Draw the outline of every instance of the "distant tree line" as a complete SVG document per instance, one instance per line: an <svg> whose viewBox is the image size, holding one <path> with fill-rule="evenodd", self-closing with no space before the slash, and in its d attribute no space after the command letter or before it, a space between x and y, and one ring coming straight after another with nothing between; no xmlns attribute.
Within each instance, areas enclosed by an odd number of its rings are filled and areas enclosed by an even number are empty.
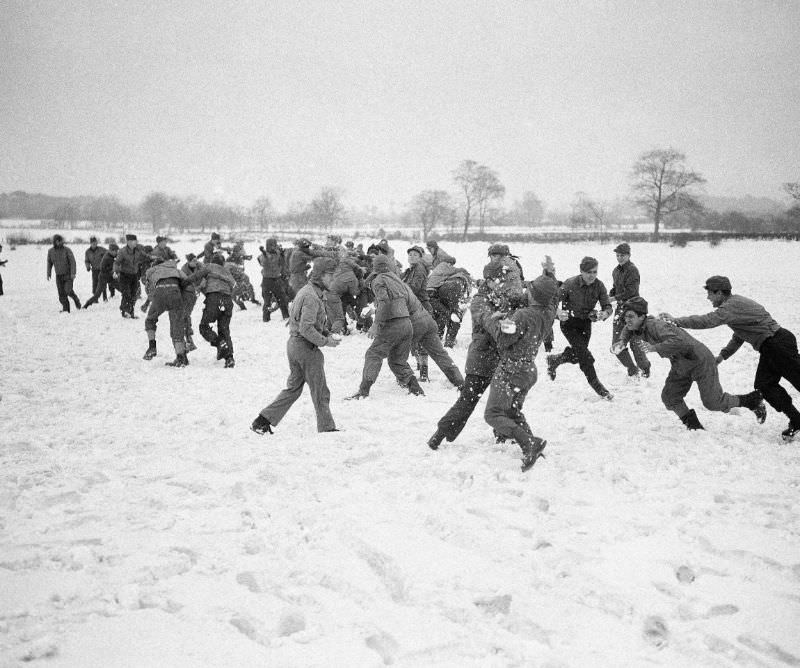
<svg viewBox="0 0 800 668"><path fill-rule="evenodd" d="M309 202L295 202L279 213L267 197L258 198L249 208L192 196L182 197L152 191L136 205L123 204L116 196L57 197L20 191L0 194L0 218L52 220L62 225L86 220L101 229L116 229L131 223L150 226L154 232L206 231L223 229L265 232L272 230L335 230L347 227L367 230L416 228L425 240L430 236L479 237L502 228L522 228L533 232L545 226L569 229L572 233L603 237L617 230L652 225L652 238L658 240L662 229L710 230L747 234L800 233L800 182L783 183L782 189L794 202L787 210L761 214L749 214L734 210L722 212L704 207L702 189L707 179L687 166L685 154L672 148L654 149L642 153L631 168L629 197L612 201L596 199L586 192L576 192L568 212L549 211L533 190L528 190L508 207L504 207L505 187L496 171L474 160L464 160L451 172L450 189L425 189L412 198L400 213L382 213L373 206L360 210L346 208L342 189L324 186Z"/></svg>

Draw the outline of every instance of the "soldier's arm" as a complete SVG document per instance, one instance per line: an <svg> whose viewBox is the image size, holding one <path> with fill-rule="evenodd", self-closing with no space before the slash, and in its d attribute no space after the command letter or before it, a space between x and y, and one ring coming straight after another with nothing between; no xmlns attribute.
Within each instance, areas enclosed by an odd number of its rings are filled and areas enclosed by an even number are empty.
<svg viewBox="0 0 800 668"><path fill-rule="evenodd" d="M673 322L677 325L686 329L702 329L713 328L727 323L727 311L721 307L713 311L703 315L695 315L673 318Z"/></svg>
<svg viewBox="0 0 800 668"><path fill-rule="evenodd" d="M48 281L51 277L53 264L52 255L50 251L48 251L47 260L47 275Z"/></svg>
<svg viewBox="0 0 800 668"><path fill-rule="evenodd" d="M599 286L599 291L598 300L600 304L602 310L607 314L606 317L610 316L613 312L613 308L608 295L605 285L601 282Z"/></svg>
<svg viewBox="0 0 800 668"><path fill-rule="evenodd" d="M744 340L735 334L734 334L731 339L726 345L720 352L720 357L724 360L726 360L736 353L743 344Z"/></svg>
<svg viewBox="0 0 800 668"><path fill-rule="evenodd" d="M664 321L658 320L653 320L651 325L655 330L658 342L652 344L653 350L662 357L670 357L674 355L680 355L685 356L690 347L683 341L674 326Z"/></svg>
<svg viewBox="0 0 800 668"><path fill-rule="evenodd" d="M89 255L90 250L88 248L85 252L84 256L85 264L87 271L91 271L91 264L90 260Z"/></svg>

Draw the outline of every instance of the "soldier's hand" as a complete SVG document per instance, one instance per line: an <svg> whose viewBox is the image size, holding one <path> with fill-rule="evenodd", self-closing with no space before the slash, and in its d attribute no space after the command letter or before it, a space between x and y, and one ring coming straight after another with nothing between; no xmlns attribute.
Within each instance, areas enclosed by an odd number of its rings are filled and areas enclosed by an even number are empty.
<svg viewBox="0 0 800 668"><path fill-rule="evenodd" d="M670 314L666 312L662 312L658 314L658 318L661 320L672 323L673 321L673 316Z"/></svg>
<svg viewBox="0 0 800 668"><path fill-rule="evenodd" d="M643 341L642 340L639 344L639 346L641 351L647 354L653 353L656 351L655 350L651 344L647 342Z"/></svg>
<svg viewBox="0 0 800 668"><path fill-rule="evenodd" d="M600 310L597 314L596 319L599 321L604 321L609 318L610 313L609 315L608 311L604 310Z"/></svg>
<svg viewBox="0 0 800 668"><path fill-rule="evenodd" d="M112 276L114 280L118 280L120 277L120 276L119 272L114 272L112 275Z"/></svg>
<svg viewBox="0 0 800 668"><path fill-rule="evenodd" d="M567 320L569 316L568 312L559 308L557 308L556 312L556 316L558 320L563 322Z"/></svg>
<svg viewBox="0 0 800 668"><path fill-rule="evenodd" d="M619 355L624 350L626 346L621 342L617 342L612 345L610 350L612 354L617 355Z"/></svg>
<svg viewBox="0 0 800 668"><path fill-rule="evenodd" d="M332 334L327 338L326 346L331 347L335 347L339 346L341 342L341 338L336 334Z"/></svg>
<svg viewBox="0 0 800 668"><path fill-rule="evenodd" d="M723 355L718 355L717 357L716 355L715 361L717 365L721 364L724 360L725 359L721 356Z"/></svg>

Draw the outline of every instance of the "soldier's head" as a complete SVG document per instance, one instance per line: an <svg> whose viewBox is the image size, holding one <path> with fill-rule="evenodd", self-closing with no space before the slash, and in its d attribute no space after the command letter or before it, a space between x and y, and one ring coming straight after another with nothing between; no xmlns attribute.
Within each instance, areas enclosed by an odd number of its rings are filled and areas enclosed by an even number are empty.
<svg viewBox="0 0 800 668"><path fill-rule="evenodd" d="M126 234L125 237L126 241L126 245L131 249L135 248L137 246L138 242L137 236L134 234Z"/></svg>
<svg viewBox="0 0 800 668"><path fill-rule="evenodd" d="M112 256L116 256L119 250L119 246L115 243L110 243L112 244L109 244L108 252L112 254Z"/></svg>
<svg viewBox="0 0 800 668"><path fill-rule="evenodd" d="M707 279L704 288L707 292L707 298L712 304L716 308L720 306L731 296L732 286L728 277L716 275Z"/></svg>
<svg viewBox="0 0 800 668"><path fill-rule="evenodd" d="M157 236L156 239L156 246L163 249L166 245L167 241L167 238L163 236Z"/></svg>
<svg viewBox="0 0 800 668"><path fill-rule="evenodd" d="M218 242L220 241L220 235L216 232L212 232L210 237L211 241Z"/></svg>
<svg viewBox="0 0 800 668"><path fill-rule="evenodd" d="M490 246L488 250L488 255L491 263L501 263L506 256L510 255L510 248L505 244L501 244L497 243Z"/></svg>
<svg viewBox="0 0 800 668"><path fill-rule="evenodd" d="M96 248L98 244L98 240L97 237L93 236L91 237L90 238L90 246L92 249Z"/></svg>
<svg viewBox="0 0 800 668"><path fill-rule="evenodd" d="M225 259L222 253L214 253L211 259L211 263L221 266L224 266L225 262Z"/></svg>
<svg viewBox="0 0 800 668"><path fill-rule="evenodd" d="M393 270L393 260L386 255L381 254L374 256L372 262L372 271L375 273L387 273Z"/></svg>
<svg viewBox="0 0 800 668"><path fill-rule="evenodd" d="M54 247L59 248L57 247L61 247L65 244L64 243L63 237L59 234L55 234L53 237L52 242Z"/></svg>
<svg viewBox="0 0 800 668"><path fill-rule="evenodd" d="M586 255L582 260L579 266L583 282L587 285L594 283L597 279L598 269L598 261L594 258Z"/></svg>
<svg viewBox="0 0 800 668"><path fill-rule="evenodd" d="M646 300L641 297L632 297L622 305L622 311L626 329L633 331L641 329L648 312L648 304Z"/></svg>
<svg viewBox="0 0 800 668"><path fill-rule="evenodd" d="M337 264L335 259L327 257L319 257L314 259L312 266L311 276L312 282L321 283L324 285L325 289L329 289L333 281L333 277Z"/></svg>
<svg viewBox="0 0 800 668"><path fill-rule="evenodd" d="M422 258L424 252L422 248L418 246L413 246L407 250L408 261L409 265L414 265L418 263Z"/></svg>
<svg viewBox="0 0 800 668"><path fill-rule="evenodd" d="M538 276L535 280L531 281L528 287L531 302L546 306L553 304L554 299L558 291L558 285L555 279L545 276Z"/></svg>
<svg viewBox="0 0 800 668"><path fill-rule="evenodd" d="M629 243L621 243L615 247L614 252L616 255L617 263L621 266L625 264L630 260L631 250Z"/></svg>

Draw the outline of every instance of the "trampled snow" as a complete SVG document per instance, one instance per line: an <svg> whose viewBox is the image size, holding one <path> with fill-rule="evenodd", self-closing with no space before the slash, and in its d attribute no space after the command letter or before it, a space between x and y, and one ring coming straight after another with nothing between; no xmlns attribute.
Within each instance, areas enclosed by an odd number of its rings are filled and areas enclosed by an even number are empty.
<svg viewBox="0 0 800 668"><path fill-rule="evenodd" d="M610 404L595 396L576 366L561 366L555 383L547 379L539 352L540 377L523 408L535 433L548 439L547 458L523 474L516 444L496 445L480 404L460 438L432 452L425 442L457 394L434 366L425 397L411 397L396 385L386 365L368 400L344 401L358 386L367 338L357 333L324 353L333 413L341 432L317 435L312 405L306 392L271 436L259 437L247 429L258 411L280 391L287 376L286 329L278 318L264 325L258 306L235 312L232 327L237 366L225 370L202 339L186 370L163 366L173 358L165 315L158 327L159 357L145 362L144 319L121 319L116 300L61 315L54 283L45 282L46 247L5 247L4 296L0 298L0 522L0 656L4 665L93 666L733 666L800 665L800 445L779 442L787 418L771 410L763 426L744 408L725 415L704 410L694 389L688 398L707 430L690 433L659 401L669 363L654 356L652 379L632 384L610 351L611 321L595 325L592 345L600 377L616 397ZM776 242L691 243L686 249L640 243L632 249L652 311L683 315L711 310L701 285L713 273L730 275L735 291L758 300L785 327L800 334L795 268L800 265L800 244ZM610 287L614 245L514 246L531 278L548 252L561 279L575 274L583 254L600 258L600 278ZM724 389L739 394L751 390L758 355L746 345L719 368ZM476 275L485 261L486 244L441 244ZM716 353L731 335L723 328L692 332ZM468 317L453 355L462 370L469 338ZM83 301L89 296L89 274L80 269L75 290ZM181 255L203 244L184 242L173 246ZM258 266L251 260L247 273L258 284ZM72 246L80 266L85 246ZM556 329L556 349L566 343Z"/></svg>

